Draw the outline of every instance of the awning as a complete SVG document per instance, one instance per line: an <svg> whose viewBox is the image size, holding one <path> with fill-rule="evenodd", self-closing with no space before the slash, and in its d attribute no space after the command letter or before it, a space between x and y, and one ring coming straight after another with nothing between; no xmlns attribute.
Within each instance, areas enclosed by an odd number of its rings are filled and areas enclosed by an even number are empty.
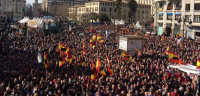
<svg viewBox="0 0 200 96"><path fill-rule="evenodd" d="M181 15L181 13L175 13L175 15Z"/></svg>
<svg viewBox="0 0 200 96"><path fill-rule="evenodd" d="M173 13L167 13L167 15L173 15Z"/></svg>
<svg viewBox="0 0 200 96"><path fill-rule="evenodd" d="M158 15L163 15L163 13L158 13Z"/></svg>

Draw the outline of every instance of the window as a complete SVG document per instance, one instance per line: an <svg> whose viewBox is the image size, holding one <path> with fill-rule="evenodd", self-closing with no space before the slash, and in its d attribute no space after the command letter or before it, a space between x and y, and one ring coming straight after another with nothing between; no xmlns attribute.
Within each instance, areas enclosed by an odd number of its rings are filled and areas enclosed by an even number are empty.
<svg viewBox="0 0 200 96"><path fill-rule="evenodd" d="M200 23L200 15L194 15L194 22L196 23Z"/></svg>
<svg viewBox="0 0 200 96"><path fill-rule="evenodd" d="M102 11L104 11L104 8L102 6Z"/></svg>
<svg viewBox="0 0 200 96"><path fill-rule="evenodd" d="M200 3L195 3L194 6L194 10L200 10Z"/></svg>
<svg viewBox="0 0 200 96"><path fill-rule="evenodd" d="M110 8L110 12L112 12L112 8Z"/></svg>
<svg viewBox="0 0 200 96"><path fill-rule="evenodd" d="M179 15L175 15L175 20L179 20L180 17L181 19L181 14L177 14Z"/></svg>
<svg viewBox="0 0 200 96"><path fill-rule="evenodd" d="M106 11L106 7L105 6L104 11Z"/></svg>
<svg viewBox="0 0 200 96"><path fill-rule="evenodd" d="M190 4L186 4L185 10L190 10Z"/></svg>
<svg viewBox="0 0 200 96"><path fill-rule="evenodd" d="M144 14L144 10L142 10L142 14Z"/></svg>
<svg viewBox="0 0 200 96"><path fill-rule="evenodd" d="M163 15L159 15L159 20L163 20Z"/></svg>
<svg viewBox="0 0 200 96"><path fill-rule="evenodd" d="M185 15L185 19L187 23L191 18L190 17L190 16L191 15Z"/></svg>
<svg viewBox="0 0 200 96"><path fill-rule="evenodd" d="M167 20L172 20L172 15L167 15Z"/></svg>
<svg viewBox="0 0 200 96"><path fill-rule="evenodd" d="M98 11L98 7L95 7L95 11Z"/></svg>

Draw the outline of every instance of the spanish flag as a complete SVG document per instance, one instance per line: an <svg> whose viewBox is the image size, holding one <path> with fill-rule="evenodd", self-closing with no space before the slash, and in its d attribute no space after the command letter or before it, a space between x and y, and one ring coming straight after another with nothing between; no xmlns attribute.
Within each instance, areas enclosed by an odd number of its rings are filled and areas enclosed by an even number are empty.
<svg viewBox="0 0 200 96"><path fill-rule="evenodd" d="M128 60L132 60L132 56L128 55L126 55L123 51L122 53L122 58L125 60L130 59Z"/></svg>
<svg viewBox="0 0 200 96"><path fill-rule="evenodd" d="M200 69L200 60L197 60L196 69Z"/></svg>
<svg viewBox="0 0 200 96"><path fill-rule="evenodd" d="M86 53L85 48L85 44L83 39L83 52L84 56Z"/></svg>
<svg viewBox="0 0 200 96"><path fill-rule="evenodd" d="M181 37L181 33L177 33L179 34L176 34L176 37Z"/></svg>
<svg viewBox="0 0 200 96"><path fill-rule="evenodd" d="M98 74L95 73L91 74L91 80L94 80L92 81L96 80L97 75Z"/></svg>
<svg viewBox="0 0 200 96"><path fill-rule="evenodd" d="M76 59L72 54L70 49L68 45L67 50L67 57L65 58L67 62L68 61L70 63L71 63L73 62L71 61Z"/></svg>
<svg viewBox="0 0 200 96"><path fill-rule="evenodd" d="M94 70L95 69L95 65L94 64L92 60L92 62L91 69Z"/></svg>
<svg viewBox="0 0 200 96"><path fill-rule="evenodd" d="M173 53L174 52L169 52L169 61L174 62L178 63L176 64L181 64L182 62L182 61L177 54Z"/></svg>
<svg viewBox="0 0 200 96"><path fill-rule="evenodd" d="M93 39L90 39L90 43L89 43L94 49L96 46L96 45Z"/></svg>
<svg viewBox="0 0 200 96"><path fill-rule="evenodd" d="M100 61L97 57L96 68L97 72L100 73L100 69L101 65Z"/></svg>
<svg viewBox="0 0 200 96"><path fill-rule="evenodd" d="M168 46L165 52L168 56L169 53L169 46Z"/></svg>
<svg viewBox="0 0 200 96"><path fill-rule="evenodd" d="M59 42L58 49L59 50L61 50L63 48L63 44L60 44Z"/></svg>
<svg viewBox="0 0 200 96"><path fill-rule="evenodd" d="M106 74L104 70L101 70L100 73L101 75L106 76Z"/></svg>
<svg viewBox="0 0 200 96"><path fill-rule="evenodd" d="M106 56L108 63L109 65L110 63L110 61L107 55Z"/></svg>
<svg viewBox="0 0 200 96"><path fill-rule="evenodd" d="M91 74L91 80L96 80L97 75L95 67L93 62L92 60L91 71L92 69Z"/></svg>
<svg viewBox="0 0 200 96"><path fill-rule="evenodd" d="M164 35L161 36L161 41L164 41Z"/></svg>
<svg viewBox="0 0 200 96"><path fill-rule="evenodd" d="M64 59L63 54L60 49L59 63L59 67L60 67L65 63L65 59Z"/></svg>
<svg viewBox="0 0 200 96"><path fill-rule="evenodd" d="M86 66L86 64L84 56L82 55L80 63L82 66Z"/></svg>
<svg viewBox="0 0 200 96"><path fill-rule="evenodd" d="M138 48L134 49L136 50L139 56L141 56L141 54Z"/></svg>
<svg viewBox="0 0 200 96"><path fill-rule="evenodd" d="M112 68L112 64L111 63L108 69L109 74L110 72L110 76L112 76L114 73Z"/></svg>
<svg viewBox="0 0 200 96"><path fill-rule="evenodd" d="M46 53L44 51L44 61L45 69L48 69L49 67L49 61L48 61Z"/></svg>
<svg viewBox="0 0 200 96"><path fill-rule="evenodd" d="M103 43L104 41L101 36L97 36L97 40L99 43Z"/></svg>

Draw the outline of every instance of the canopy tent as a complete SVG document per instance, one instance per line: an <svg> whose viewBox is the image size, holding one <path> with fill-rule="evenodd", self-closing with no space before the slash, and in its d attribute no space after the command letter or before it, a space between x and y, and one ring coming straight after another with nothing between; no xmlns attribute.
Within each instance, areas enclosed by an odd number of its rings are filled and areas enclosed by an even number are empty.
<svg viewBox="0 0 200 96"><path fill-rule="evenodd" d="M44 23L44 19L42 18L33 18L33 19L28 21L28 26L34 28L43 28Z"/></svg>
<svg viewBox="0 0 200 96"><path fill-rule="evenodd" d="M25 17L21 20L17 22L22 23L23 23L23 24L28 22L29 18L30 17Z"/></svg>
<svg viewBox="0 0 200 96"><path fill-rule="evenodd" d="M57 21L57 19L55 17L51 16L44 16L43 19L47 20L51 19L49 20Z"/></svg>
<svg viewBox="0 0 200 96"><path fill-rule="evenodd" d="M185 65L181 64L180 66L178 65L169 65L169 67L174 68L176 68L180 70L189 74L192 73L193 74L200 75L200 69L196 69L196 66L188 64L189 65Z"/></svg>
<svg viewBox="0 0 200 96"><path fill-rule="evenodd" d="M125 25L125 20L120 20L120 21L117 19L113 20L115 19L111 19L112 23L115 23L115 25Z"/></svg>
<svg viewBox="0 0 200 96"><path fill-rule="evenodd" d="M139 22L138 20L134 27L136 29L141 29L142 27Z"/></svg>

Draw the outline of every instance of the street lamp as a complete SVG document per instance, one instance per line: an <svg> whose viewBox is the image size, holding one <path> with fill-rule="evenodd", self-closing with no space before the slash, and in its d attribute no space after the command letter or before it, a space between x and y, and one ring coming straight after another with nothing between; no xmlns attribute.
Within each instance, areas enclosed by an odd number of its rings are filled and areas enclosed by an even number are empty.
<svg viewBox="0 0 200 96"><path fill-rule="evenodd" d="M183 50L184 44L184 40L185 36L184 29L186 28L184 28L186 24L187 21L191 26L192 23L191 18L188 22L185 17L182 18L180 18L176 21L180 24L182 21L183 23L183 27L182 40L182 47L183 45L182 50L182 62L183 60L183 51L184 49ZM186 31L186 35L187 35L187 29ZM188 36L186 36L186 37L187 37Z"/></svg>

